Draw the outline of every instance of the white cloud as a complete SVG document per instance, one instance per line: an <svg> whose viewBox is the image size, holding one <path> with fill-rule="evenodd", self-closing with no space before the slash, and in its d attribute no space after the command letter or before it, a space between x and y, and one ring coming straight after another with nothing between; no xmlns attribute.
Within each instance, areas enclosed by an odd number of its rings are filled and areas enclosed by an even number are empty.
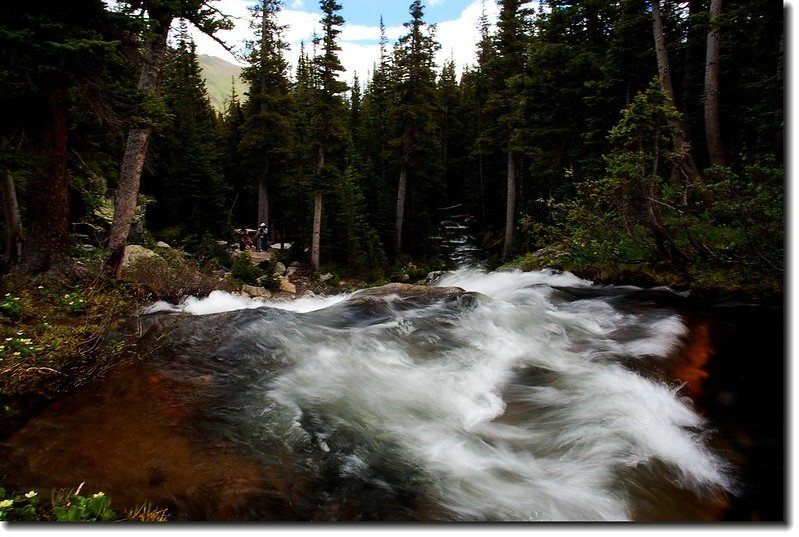
<svg viewBox="0 0 799 537"><path fill-rule="evenodd" d="M459 73L464 67L475 63L476 43L480 40L478 22L484 7L490 22L496 20L498 9L495 2L488 0L475 0L461 12L457 19L437 23L436 37L442 47L435 58L439 67L452 57ZM346 82L351 82L356 71L361 82L365 81L379 60L379 26L356 25L344 23L339 39L340 58L346 70L342 77ZM256 4L256 0L223 0L217 4L221 11L233 18L235 26L232 30L219 32L219 38L234 49L235 57L212 39L193 29L192 34L200 53L219 57L232 62L243 63L246 41L254 39L254 32L250 27L251 15L247 7ZM305 4L302 0L290 0L285 3L292 8L281 10L278 15L279 24L287 26L282 37L291 46L286 53L286 60L294 67L299 54L300 43L305 43L306 50L310 55L314 33L320 31L320 14L302 9ZM389 49L404 32L405 28L400 25L386 28ZM429 5L436 5L444 0L429 0Z"/></svg>
<svg viewBox="0 0 799 537"><path fill-rule="evenodd" d="M460 13L459 19L438 23L436 35L441 47L436 59L439 66L453 57L457 70L459 74L465 66L475 65L476 61L477 44L480 39L479 20L483 12L483 6L487 17L490 22L495 21L498 15L498 8L496 3L492 1L487 1L483 4L480 0L475 0Z"/></svg>
<svg viewBox="0 0 799 537"><path fill-rule="evenodd" d="M193 27L190 27L190 33L196 44L199 53L218 57L236 63L242 64L245 47L245 40L253 40L253 33L250 27L251 14L248 7L257 3L252 0L225 0L216 4L222 13L230 16L234 23L234 28L230 30L218 31L218 38L234 51L235 56L230 54L225 48L214 40Z"/></svg>

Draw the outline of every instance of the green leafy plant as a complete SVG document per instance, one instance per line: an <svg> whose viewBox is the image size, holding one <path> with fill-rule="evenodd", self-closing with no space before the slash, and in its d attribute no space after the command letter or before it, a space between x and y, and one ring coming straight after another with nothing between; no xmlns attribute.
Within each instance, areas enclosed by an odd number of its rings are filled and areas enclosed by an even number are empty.
<svg viewBox="0 0 799 537"><path fill-rule="evenodd" d="M113 520L118 517L115 512L110 508L111 499L102 492L98 492L89 497L82 496L78 494L70 495L66 504L62 506L58 504L52 508L57 521L62 522L82 522L105 521Z"/></svg>
<svg viewBox="0 0 799 537"><path fill-rule="evenodd" d="M12 319L18 319L22 313L22 309L20 305L19 298L11 295L10 293L6 293L2 299L0 299L0 314L3 314Z"/></svg>
<svg viewBox="0 0 799 537"><path fill-rule="evenodd" d="M7 338L2 342L0 344L0 355L8 354L16 358L21 358L33 356L38 351L44 350L42 349L44 348L35 346L31 337L27 336L24 332L20 331L15 335Z"/></svg>
<svg viewBox="0 0 799 537"><path fill-rule="evenodd" d="M9 495L3 487L0 487L0 521L22 521L33 520L37 518L40 499L39 494L34 491L14 496Z"/></svg>
<svg viewBox="0 0 799 537"><path fill-rule="evenodd" d="M82 296L80 291L74 291L63 295L61 302L65 309L72 315L79 315L85 312L87 304L86 300Z"/></svg>

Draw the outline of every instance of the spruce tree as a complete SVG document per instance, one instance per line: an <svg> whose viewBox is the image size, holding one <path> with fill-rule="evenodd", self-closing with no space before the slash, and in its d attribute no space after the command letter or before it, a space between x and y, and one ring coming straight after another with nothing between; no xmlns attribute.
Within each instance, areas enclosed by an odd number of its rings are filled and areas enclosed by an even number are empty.
<svg viewBox="0 0 799 537"><path fill-rule="evenodd" d="M253 193L254 189L251 184L251 175L247 166L243 165L244 159L241 148L241 141L244 134L244 128L245 116L243 107L235 88L235 84L231 83L231 96L218 120L218 127L222 148L222 167L228 194L228 198L225 204L228 208L227 225L228 229L239 229L244 222L253 214L257 214L257 196Z"/></svg>
<svg viewBox="0 0 799 537"><path fill-rule="evenodd" d="M367 205L371 210L368 216L370 223L378 232L383 244L394 244L394 235L395 198L393 188L389 185L393 184L389 155L389 127L390 109L392 104L391 69L391 59L387 46L388 42L382 17L380 21L380 59L364 92L361 109L361 131L353 133L364 167L363 190Z"/></svg>
<svg viewBox="0 0 799 537"><path fill-rule="evenodd" d="M205 236L225 236L227 227L226 192L219 152L220 142L216 125L216 117L209 100L197 58L195 45L190 39L184 22L181 29L176 49L168 50L164 68L162 87L168 119L153 136L152 151L152 174L143 175L142 193L153 195L156 202L148 210L148 219L154 230L169 230L168 240L186 245L191 249L202 241Z"/></svg>
<svg viewBox="0 0 799 537"><path fill-rule="evenodd" d="M274 230L273 219L275 224L280 221L280 215L275 219L270 207L280 207L280 203L271 203L270 190L279 197L281 192L290 187L289 178L292 156L293 130L291 125L293 110L288 73L288 65L283 53L288 45L282 39L283 28L277 24L277 16L283 3L279 0L263 0L260 5L253 9L254 15L253 27L257 33L249 59L250 66L244 70L243 77L250 84L249 98L245 106L246 118L241 148L247 167L251 170L254 182L257 186L257 213L250 216L242 225L254 218L254 226L264 221Z"/></svg>
<svg viewBox="0 0 799 537"><path fill-rule="evenodd" d="M494 124L495 144L500 144L504 147L506 158L506 189L505 230L502 257L507 258L512 251L516 216L517 191L519 167L518 135L520 124L520 106L519 85L524 72L527 47L525 24L526 11L521 0L499 0L500 10L496 34L494 38L494 52L489 58L486 68L494 82L488 103Z"/></svg>
<svg viewBox="0 0 799 537"><path fill-rule="evenodd" d="M411 20L403 24L408 32L400 38L394 49L393 78L395 82L391 121L393 125L392 142L393 156L399 170L396 202L394 254L399 255L404 249L403 234L406 230L416 238L412 243L416 249L425 241L418 240L432 230L436 220L434 210L444 192L441 170L441 139L438 120L439 104L437 100L434 54L441 46L435 39L435 26L425 22L423 6L420 0L413 0L409 9Z"/></svg>
<svg viewBox="0 0 799 537"><path fill-rule="evenodd" d="M127 0L122 11L133 16L141 16L146 12L149 24L143 34L144 50L139 79L137 86L145 101L144 112L136 123L130 128L122 159L114 203L114 218L108 243L108 257L105 264L110 274L117 278L121 276L122 266L127 239L137 204L142 171L153 129L152 108L157 108L161 72L167 49L167 41L172 23L176 19L185 19L203 32L212 36L218 30L232 28L232 23L210 4L215 0Z"/></svg>
<svg viewBox="0 0 799 537"><path fill-rule="evenodd" d="M70 257L70 159L74 149L74 130L80 118L100 124L114 117L115 98L123 94L111 76L120 77L118 68L123 62L120 47L124 40L119 31L126 28L125 21L107 11L100 0L80 0L68 3L57 1L25 2L10 0L0 5L0 152L0 166L10 172L7 176L19 180L20 204L26 235L18 271L33 274L51 271L71 274L78 269Z"/></svg>
<svg viewBox="0 0 799 537"><path fill-rule="evenodd" d="M312 102L311 135L312 149L316 157L312 190L314 202L311 249L311 266L314 271L320 268L320 256L323 210L325 193L332 193L340 179L344 164L343 159L348 142L348 133L346 127L346 109L342 95L348 89L346 84L338 79L338 73L345 71L337 54L340 48L337 41L344 18L338 14L342 7L334 0L320 0L320 7L323 13L322 23L322 35L314 38L314 44L322 49L312 60L313 69L316 80L315 97Z"/></svg>

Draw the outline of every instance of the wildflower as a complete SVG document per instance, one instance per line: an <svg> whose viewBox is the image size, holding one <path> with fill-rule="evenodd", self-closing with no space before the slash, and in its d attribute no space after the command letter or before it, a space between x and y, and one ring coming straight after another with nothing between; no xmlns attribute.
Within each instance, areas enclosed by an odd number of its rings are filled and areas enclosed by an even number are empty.
<svg viewBox="0 0 799 537"><path fill-rule="evenodd" d="M25 494L25 497L29 499L32 498L38 494L34 491L32 490Z"/></svg>
<svg viewBox="0 0 799 537"><path fill-rule="evenodd" d="M93 495L93 498L103 497L104 496L104 492L101 491Z"/></svg>
<svg viewBox="0 0 799 537"><path fill-rule="evenodd" d="M10 499L8 499L0 501L0 509L12 507L14 502L14 501Z"/></svg>

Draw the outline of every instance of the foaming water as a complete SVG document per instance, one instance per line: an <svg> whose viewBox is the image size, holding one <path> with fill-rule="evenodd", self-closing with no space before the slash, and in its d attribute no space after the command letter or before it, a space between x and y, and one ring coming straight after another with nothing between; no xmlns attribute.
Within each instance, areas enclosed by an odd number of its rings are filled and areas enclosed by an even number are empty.
<svg viewBox="0 0 799 537"><path fill-rule="evenodd" d="M348 321L336 313L355 304L351 295L283 302L254 301L218 292L203 300L190 299L180 306L158 305L154 309L203 315L215 312L267 307L307 314L308 324L263 331L279 342L289 366L269 380L257 402L270 436L296 449L311 442L322 452L340 455L339 477L352 481L377 479L376 459L387 458L432 499L431 518L449 520L592 521L642 519L661 503L679 511L669 516L697 518L696 504L713 501L734 488L730 465L708 447L706 423L682 393L679 379L648 378L629 364L669 361L690 331L679 314L656 306L632 312L618 307L604 295L576 300L563 289L592 287L592 283L568 273L534 272L487 273L461 269L436 282L439 287L457 286L476 295L475 300L453 305L438 302L410 307L396 293L370 297L367 306L378 313L366 320ZM381 486L398 487L397 483L384 480Z"/></svg>
<svg viewBox="0 0 799 537"><path fill-rule="evenodd" d="M149 314L163 312L185 313L195 315L204 315L246 309L254 309L267 306L269 307L302 313L328 307L345 299L347 295L338 295L330 297L307 297L289 301L266 301L262 299L250 298L222 291L214 290L206 298L188 297L179 305L170 304L164 301L159 301L146 308L142 313Z"/></svg>

